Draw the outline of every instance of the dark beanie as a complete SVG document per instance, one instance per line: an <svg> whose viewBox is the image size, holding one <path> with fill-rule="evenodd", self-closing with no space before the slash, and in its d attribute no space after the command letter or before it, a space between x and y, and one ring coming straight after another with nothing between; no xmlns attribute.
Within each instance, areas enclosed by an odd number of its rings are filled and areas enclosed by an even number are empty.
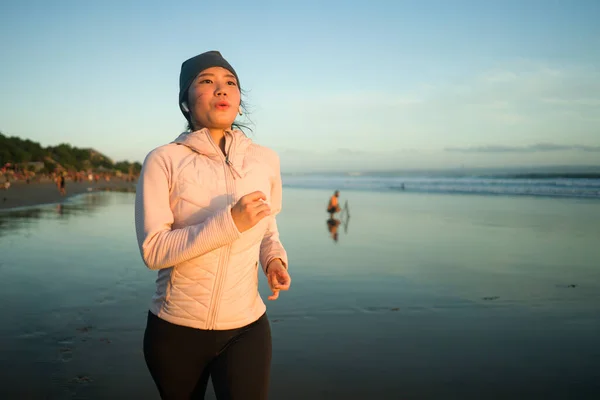
<svg viewBox="0 0 600 400"><path fill-rule="evenodd" d="M179 84L179 105L180 109L189 122L189 114L182 107L182 103L187 100L185 97L190 86L199 73L208 68L215 67L221 67L226 69L234 75L239 85L239 79L234 69L222 56L219 51L209 51L191 58L183 62L181 68Z"/></svg>

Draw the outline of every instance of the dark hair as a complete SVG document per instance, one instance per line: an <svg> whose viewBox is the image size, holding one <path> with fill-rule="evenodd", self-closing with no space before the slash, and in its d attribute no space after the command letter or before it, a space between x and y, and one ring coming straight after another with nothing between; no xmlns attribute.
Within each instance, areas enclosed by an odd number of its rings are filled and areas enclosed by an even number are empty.
<svg viewBox="0 0 600 400"><path fill-rule="evenodd" d="M241 122L236 119L232 124L232 128L239 130L246 134L246 130L253 132L253 130L251 127L253 124L251 120L248 116L249 112L247 105L245 101L241 100L240 103L240 107L243 111L243 113L248 121L249 122ZM186 117L187 121L186 130L191 132L194 131L191 121L190 113L188 112ZM183 98L187 99L188 95L188 91L186 91ZM241 90L241 95L246 95L245 91Z"/></svg>

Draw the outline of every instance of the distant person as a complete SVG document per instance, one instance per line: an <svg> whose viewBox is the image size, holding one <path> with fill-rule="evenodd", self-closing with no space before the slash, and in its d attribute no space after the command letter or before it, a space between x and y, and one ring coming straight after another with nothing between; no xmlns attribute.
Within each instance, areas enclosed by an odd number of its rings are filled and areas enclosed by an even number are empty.
<svg viewBox="0 0 600 400"><path fill-rule="evenodd" d="M341 210L339 206L339 192L340 191L336 190L330 199L327 207L327 211L330 215L331 218L333 218L333 215Z"/></svg>
<svg viewBox="0 0 600 400"><path fill-rule="evenodd" d="M276 218L282 206L282 187L279 157L274 151L254 143L238 127L234 120L242 110L240 83L236 72L218 51L210 51L191 58L182 64L180 74L179 107L188 122L188 129L172 142L154 149L146 156L136 189L135 220L139 249L147 267L158 272L157 284L148 315L143 345L145 361L162 398L175 399L203 398L210 376L218 399L267 399L272 351L271 332L265 304L259 295L257 273L259 260L272 293L268 300L275 300L291 283L286 252L280 240Z"/></svg>
<svg viewBox="0 0 600 400"><path fill-rule="evenodd" d="M64 174L61 174L57 179L57 185L59 192L61 195L62 196L66 195L66 183Z"/></svg>

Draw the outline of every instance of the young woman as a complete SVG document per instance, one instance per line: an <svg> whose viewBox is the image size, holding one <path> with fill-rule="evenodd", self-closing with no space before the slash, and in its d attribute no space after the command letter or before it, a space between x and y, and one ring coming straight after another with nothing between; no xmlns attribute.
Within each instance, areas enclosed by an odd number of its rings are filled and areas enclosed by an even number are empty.
<svg viewBox="0 0 600 400"><path fill-rule="evenodd" d="M218 399L267 399L271 356L271 334L265 306L258 292L258 268L259 260L272 292L270 300L277 299L281 290L288 290L291 280L287 270L287 255L280 241L275 216L281 210L282 194L279 159L275 152L254 143L239 130L231 128L242 105L238 75L218 51L210 51L189 59L181 65L179 106L190 127L172 142L151 151L145 159L136 194L135 214L138 243L145 264L152 270L158 270L156 289L149 311L144 339L144 352L146 363L163 399L203 398L210 376Z"/></svg>

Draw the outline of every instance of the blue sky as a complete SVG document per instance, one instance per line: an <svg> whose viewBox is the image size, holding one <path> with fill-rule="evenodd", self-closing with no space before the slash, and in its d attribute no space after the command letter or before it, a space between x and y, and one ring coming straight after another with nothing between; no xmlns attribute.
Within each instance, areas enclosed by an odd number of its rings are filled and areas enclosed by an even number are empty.
<svg viewBox="0 0 600 400"><path fill-rule="evenodd" d="M83 147L93 147L118 160L141 161L150 150L175 138L186 127L177 105L179 67L185 59L208 50L220 50L236 69L250 105L254 141L279 151L284 171L436 168L600 164L600 23L600 1L310 1L289 2L117 1L52 1L4 0L0 5L0 129L4 134L25 137L49 146L64 142Z"/></svg>

